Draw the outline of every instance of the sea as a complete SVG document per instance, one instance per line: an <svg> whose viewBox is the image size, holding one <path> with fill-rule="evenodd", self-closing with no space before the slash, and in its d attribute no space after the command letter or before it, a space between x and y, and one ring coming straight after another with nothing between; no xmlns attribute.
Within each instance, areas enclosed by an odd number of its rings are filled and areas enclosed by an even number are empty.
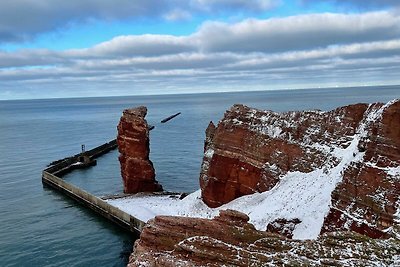
<svg viewBox="0 0 400 267"><path fill-rule="evenodd" d="M262 109L277 111L302 110L330 110L340 106L359 102L370 103L379 101L384 102L400 97L400 86L381 86L377 87L339 88L222 93L143 96L0 101L0 266L126 266L134 241L134 237L96 214L57 192L43 185L41 181L41 171L51 162L80 152L82 143L89 149L116 138L116 127L124 109L143 105L148 107L147 121L156 128L150 132L151 152L150 157L155 166L157 179L163 186L165 190L179 192L193 192L199 188L198 178L202 159L205 131L210 121L218 122L223 116L224 112L234 104L239 103ZM121 193L122 188L117 149L98 159L97 166L84 170L75 171L63 178L98 196ZM162 125L159 120L181 111L179 116Z"/></svg>

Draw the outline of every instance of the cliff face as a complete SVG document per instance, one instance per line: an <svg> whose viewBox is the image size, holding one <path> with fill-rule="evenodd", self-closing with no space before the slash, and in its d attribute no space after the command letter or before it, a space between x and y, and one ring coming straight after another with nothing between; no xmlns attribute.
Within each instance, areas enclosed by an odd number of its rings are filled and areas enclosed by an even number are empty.
<svg viewBox="0 0 400 267"><path fill-rule="evenodd" d="M253 109L242 105L235 105L227 112L216 128L211 122L206 132L205 153L200 178L200 183L204 201L211 207L217 207L243 195L267 191L276 185L280 177L290 171L308 172L326 165L331 166L337 163L336 157L330 157L328 149L333 146L340 147L345 147L355 133L364 113L368 106L363 104L340 108L330 112L311 111L278 113Z"/></svg>
<svg viewBox="0 0 400 267"><path fill-rule="evenodd" d="M136 108L123 110L123 114L117 127L118 132L117 141L120 154L119 159L121 166L121 175L123 179L125 193L149 192L162 191L162 187L155 179L155 172L152 163L149 158L149 127L145 118L147 111L146 107L141 106Z"/></svg>
<svg viewBox="0 0 400 267"><path fill-rule="evenodd" d="M154 219L149 221L142 233L140 240L136 241L134 251L130 258L128 267L143 266L319 266L323 265L336 266L368 266L372 265L389 266L398 262L397 256L400 252L400 242L396 240L372 240L356 234L346 233L331 233L322 235L319 239L311 241L290 240L278 235L255 230L254 226L247 222L248 218L245 214L230 210L220 211L220 215L211 220L206 219L166 216L158 216Z"/></svg>
<svg viewBox="0 0 400 267"><path fill-rule="evenodd" d="M176 214L187 216L213 217L219 209L220 214L212 219L169 216L158 216L148 222L135 246L128 266L284 266L345 266L398 266L400 259L400 162L400 99L386 104L359 104L341 107L329 112L311 111L278 113L253 109L242 105L234 105L216 126L211 122L206 131L203 162L200 177L201 192L196 192L183 199Z"/></svg>
<svg viewBox="0 0 400 267"><path fill-rule="evenodd" d="M400 236L400 117L400 100L385 105L379 104L369 108L360 130L363 134L358 143L358 149L364 153L363 159L357 162L352 162L345 170L342 175L342 180L332 193L332 207L324 223L323 231L332 231L336 229L348 229L377 238L393 234Z"/></svg>
<svg viewBox="0 0 400 267"><path fill-rule="evenodd" d="M270 111L263 111L236 104L227 112L216 127L211 122L206 131L205 151L200 178L203 200L209 207L217 207L241 196L259 192L269 191L281 182L298 177L315 177L324 189L310 197L310 203L315 203L315 197L328 202L322 231L331 231L339 229L350 229L374 237L381 237L389 234L399 235L400 177L400 101L392 101L385 105L378 103L369 105L359 104L342 107L329 112L311 111L277 113ZM298 184L293 192L304 190L305 184ZM291 221L294 217L286 218L279 219ZM292 201L302 201L301 197Z"/></svg>

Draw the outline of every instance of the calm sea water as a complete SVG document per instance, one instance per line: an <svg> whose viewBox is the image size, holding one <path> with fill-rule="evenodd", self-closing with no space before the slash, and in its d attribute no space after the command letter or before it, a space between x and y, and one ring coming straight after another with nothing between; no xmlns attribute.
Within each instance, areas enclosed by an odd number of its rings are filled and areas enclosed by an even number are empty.
<svg viewBox="0 0 400 267"><path fill-rule="evenodd" d="M210 120L218 121L233 103L242 103L254 107L279 111L310 109L329 110L342 105L360 102L388 101L395 98L400 98L400 85L390 87L322 89L241 93L228 93L158 96L122 97L12 101L0 101L0 266L125 266L133 244L131 236L90 211L52 190L42 186L41 179L41 171L49 162L80 152L80 145L85 144L88 149L113 139L116 135L116 127L123 109L145 104L149 110L147 121L157 127L151 133L151 158L156 168L157 178L163 185L166 190L191 192L198 188L198 180L203 148L204 132ZM98 195L122 192L122 184L119 172L118 153L115 151L100 158L96 167L69 174L65 179ZM162 118L177 112L183 112L180 116L164 125L158 123Z"/></svg>

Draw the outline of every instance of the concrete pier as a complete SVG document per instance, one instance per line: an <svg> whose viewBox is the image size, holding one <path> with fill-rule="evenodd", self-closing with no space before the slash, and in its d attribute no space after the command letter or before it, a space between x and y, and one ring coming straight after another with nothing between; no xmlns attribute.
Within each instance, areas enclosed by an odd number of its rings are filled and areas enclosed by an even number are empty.
<svg viewBox="0 0 400 267"><path fill-rule="evenodd" d="M91 166L96 164L90 164L90 161L95 161L95 159L117 148L117 143L115 139L107 143L101 145L90 150L77 154L76 155L59 160L50 163L49 167L44 170L45 171L53 174L59 177L61 177L67 173L79 168ZM89 163L83 164L86 163L80 159L82 158L88 159Z"/></svg>
<svg viewBox="0 0 400 267"><path fill-rule="evenodd" d="M86 207L121 227L137 235L139 235L146 223L109 204L100 198L65 181L61 177L66 173L73 171L79 164L79 159L82 155L82 153L70 157L56 161L42 172L42 183L52 188L57 190ZM116 148L117 146L116 141L114 140L108 143L107 143L88 151L84 152L86 156L93 160L98 157Z"/></svg>

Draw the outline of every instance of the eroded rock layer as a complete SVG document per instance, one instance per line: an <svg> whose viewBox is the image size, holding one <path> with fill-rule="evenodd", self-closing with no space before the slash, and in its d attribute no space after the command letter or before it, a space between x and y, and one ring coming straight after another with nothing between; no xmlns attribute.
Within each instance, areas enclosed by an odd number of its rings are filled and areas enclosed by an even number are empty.
<svg viewBox="0 0 400 267"><path fill-rule="evenodd" d="M399 241L394 239L384 240L371 240L355 233L331 233L322 235L318 240L308 241L290 240L278 235L256 230L253 225L248 223L248 215L231 210L220 211L220 215L211 220L207 219L166 216L159 216L148 222L135 246L134 253L130 256L129 267L140 266L251 266L355 266L395 266L399 261L400 245Z"/></svg>
<svg viewBox="0 0 400 267"><path fill-rule="evenodd" d="M149 154L150 150L149 145L149 127L145 118L147 112L147 108L143 106L124 110L117 128L118 132L117 141L120 154L119 159L121 167L121 175L123 179L124 189L125 193L151 192L158 191L162 191L162 187L155 179L155 171L152 163L149 158Z"/></svg>
<svg viewBox="0 0 400 267"><path fill-rule="evenodd" d="M372 237L382 237L390 235L399 235L400 185L400 100L384 103L348 105L328 112L316 111L288 112L279 113L254 109L241 105L235 105L225 113L224 117L216 127L211 122L206 131L205 151L200 178L203 200L209 207L218 207L241 196L259 192L269 191L283 179L291 179L309 174L326 180L318 181L324 189L311 197L310 202L317 203L314 198L327 199L323 194L328 194L328 202L332 192L332 202L327 204L323 231L335 231L339 229L350 229ZM294 190L307 190L300 183ZM334 186L329 189L324 183ZM290 221L295 218L283 218Z"/></svg>
<svg viewBox="0 0 400 267"><path fill-rule="evenodd" d="M353 162L348 166L342 174L342 180L332 193L332 207L324 223L323 231L333 231L337 229L349 229L375 238L386 237L393 234L400 238L400 101L394 101L385 105L379 104L369 107L362 124L358 130L362 135L358 143L358 150L364 153L362 160Z"/></svg>

